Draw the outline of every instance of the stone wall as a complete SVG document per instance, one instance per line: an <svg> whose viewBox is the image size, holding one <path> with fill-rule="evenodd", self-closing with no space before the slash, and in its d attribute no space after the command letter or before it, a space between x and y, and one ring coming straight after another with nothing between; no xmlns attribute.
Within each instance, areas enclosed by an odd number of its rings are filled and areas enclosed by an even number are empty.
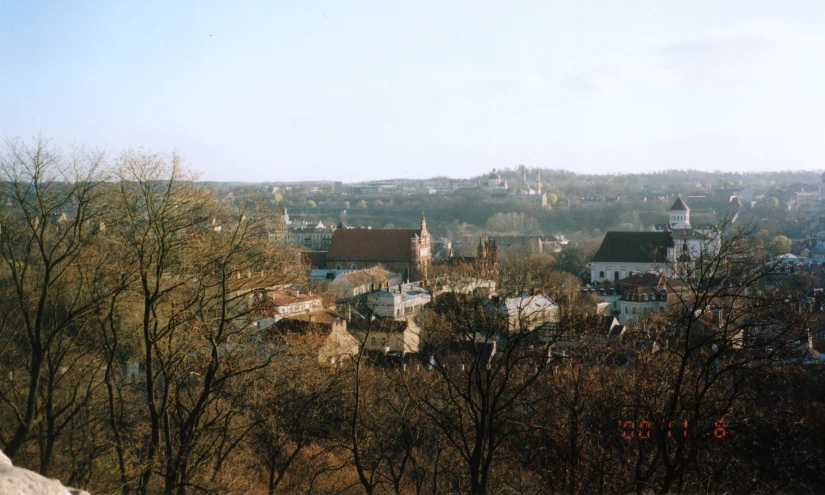
<svg viewBox="0 0 825 495"><path fill-rule="evenodd" d="M89 495L88 492L71 488L65 487L57 480L46 478L37 473L23 468L15 467L7 456L0 450L0 494L33 495Z"/></svg>

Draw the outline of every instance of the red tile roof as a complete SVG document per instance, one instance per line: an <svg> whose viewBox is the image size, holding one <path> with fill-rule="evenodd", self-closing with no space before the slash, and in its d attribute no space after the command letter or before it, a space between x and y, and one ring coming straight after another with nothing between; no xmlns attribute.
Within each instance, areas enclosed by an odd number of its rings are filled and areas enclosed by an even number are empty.
<svg viewBox="0 0 825 495"><path fill-rule="evenodd" d="M336 229L333 234L329 251L326 259L348 258L387 259L409 259L411 255L411 239L413 235L421 236L421 229Z"/></svg>

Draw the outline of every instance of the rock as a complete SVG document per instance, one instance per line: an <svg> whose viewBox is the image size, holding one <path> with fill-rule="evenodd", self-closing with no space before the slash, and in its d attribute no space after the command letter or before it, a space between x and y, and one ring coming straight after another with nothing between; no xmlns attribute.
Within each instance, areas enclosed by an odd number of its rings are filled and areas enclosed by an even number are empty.
<svg viewBox="0 0 825 495"><path fill-rule="evenodd" d="M0 494L33 495L89 495L88 492L63 486L58 480L50 479L32 471L23 468L15 467L7 456L0 450Z"/></svg>

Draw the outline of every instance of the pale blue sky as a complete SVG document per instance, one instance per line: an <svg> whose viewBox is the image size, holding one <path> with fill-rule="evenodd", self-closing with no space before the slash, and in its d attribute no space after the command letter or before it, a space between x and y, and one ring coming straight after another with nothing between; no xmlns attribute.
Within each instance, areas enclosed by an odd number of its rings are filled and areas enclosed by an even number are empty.
<svg viewBox="0 0 825 495"><path fill-rule="evenodd" d="M734 170L825 169L825 2L817 0L475 1L222 1L62 2L0 0L0 136L26 139L38 132L59 144L80 143L117 152L128 147L180 152L205 180L283 181L300 180L353 180L444 175L464 177L519 164L601 173L684 168Z"/></svg>

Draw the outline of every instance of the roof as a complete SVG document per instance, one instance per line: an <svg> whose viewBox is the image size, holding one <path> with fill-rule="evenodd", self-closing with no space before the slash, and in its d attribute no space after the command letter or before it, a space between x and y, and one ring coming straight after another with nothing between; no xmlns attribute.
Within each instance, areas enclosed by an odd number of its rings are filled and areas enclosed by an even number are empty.
<svg viewBox="0 0 825 495"><path fill-rule="evenodd" d="M635 287L624 292L620 298L621 301L644 302L659 302L667 300L668 292L666 289L654 287Z"/></svg>
<svg viewBox="0 0 825 495"><path fill-rule="evenodd" d="M295 295L286 291L272 291L267 294L274 305L278 307L285 306L296 303L320 299L318 297L300 293Z"/></svg>
<svg viewBox="0 0 825 495"><path fill-rule="evenodd" d="M663 287L667 285L667 279L658 273L636 273L617 281L616 284L620 286L625 286L629 289L636 287Z"/></svg>
<svg viewBox="0 0 825 495"><path fill-rule="evenodd" d="M672 236L670 232L623 232L613 231L606 234L600 247L592 259L595 262L640 262L644 263L665 261L668 248L674 245Z"/></svg>
<svg viewBox="0 0 825 495"><path fill-rule="evenodd" d="M407 259L411 257L411 238L415 235L420 237L421 229L336 229L333 234L329 251L326 259L343 258L396 259Z"/></svg>
<svg viewBox="0 0 825 495"><path fill-rule="evenodd" d="M374 267L373 269L353 271L345 274L346 279L354 286L358 286L373 283L383 283L396 277L394 273L384 269L379 270Z"/></svg>
<svg viewBox="0 0 825 495"><path fill-rule="evenodd" d="M682 199L680 195L674 203L670 209L672 211L676 210L679 211L688 211L689 209Z"/></svg>
<svg viewBox="0 0 825 495"><path fill-rule="evenodd" d="M331 309L322 309L298 315L294 315L286 317L282 321L286 320L291 321L300 321L310 323L315 323L327 325L331 325L334 321L343 319L343 316Z"/></svg>
<svg viewBox="0 0 825 495"><path fill-rule="evenodd" d="M327 254L327 252L323 251L302 251L301 254L301 258L302 264L307 265L312 268L316 268L324 265L324 261Z"/></svg>

